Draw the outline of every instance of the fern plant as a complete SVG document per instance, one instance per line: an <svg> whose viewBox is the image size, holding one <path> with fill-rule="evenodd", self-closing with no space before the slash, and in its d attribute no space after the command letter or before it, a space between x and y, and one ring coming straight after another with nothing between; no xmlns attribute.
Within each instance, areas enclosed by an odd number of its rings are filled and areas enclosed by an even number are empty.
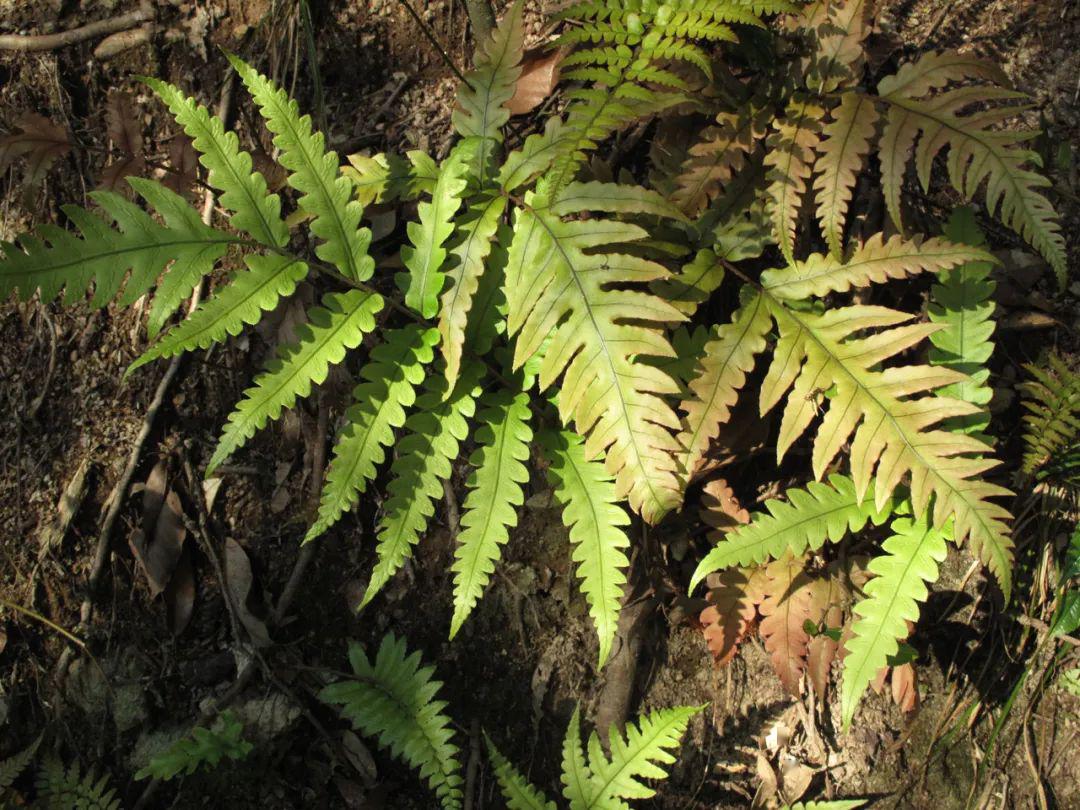
<svg viewBox="0 0 1080 810"><path fill-rule="evenodd" d="M984 205L1046 257L1062 280L1065 267L1061 230L1022 134L999 126L1016 108L996 68L969 56L925 54L875 82L862 54L872 7L868 0L831 0L800 7L781 0L610 0L573 4L558 13L567 105L519 144L505 132L523 53L522 3L513 4L477 52L456 99L453 146L441 161L421 153L351 157L344 168L295 101L245 61L229 56L273 139L290 193L273 193L234 133L176 86L144 79L191 139L228 222L205 226L186 202L151 180L130 180L141 204L102 192L93 198L108 218L66 207L73 232L51 225L0 249L0 290L71 301L93 286L92 304L129 303L156 287L147 333L156 340L128 370L228 340L281 304L306 279L321 291L294 343L279 349L231 412L206 468L211 472L342 366L358 380L334 444L319 509L305 542L332 530L386 472L388 482L376 525L375 562L361 606L373 602L421 544L458 464L471 467L454 556L451 636L459 632L482 595L517 522L535 444L569 533L575 570L598 633L601 666L612 649L626 578L632 521L655 524L690 500L739 398L755 398L762 420L778 411L777 462L797 445L808 448L813 482L796 488L748 525L720 538L693 578L692 586L729 566L775 565L769 578L791 583L829 543L893 519L874 587L856 639L870 639L866 668L886 657L922 584L887 577L891 559L923 554L913 526L971 549L1009 595L1013 550L988 429L986 371L993 331L989 251L962 214L940 236L906 231L903 198L909 165L929 193L939 156L952 187L967 200L985 186ZM649 119L704 112L716 117L697 145L652 140L648 188L636 185L622 149L604 150L608 137ZM377 201L416 211L393 248L400 272L377 271L363 207ZM169 316L229 250L244 264L186 319L159 335ZM779 598L760 601L774 650L810 650ZM885 284L923 285L931 279L929 319L875 301ZM876 152L888 223L852 202ZM457 779L444 755L429 776L445 802L456 802ZM732 63L758 70L761 52L774 57L752 82L735 76ZM353 665L374 672L398 659L389 651L372 665L359 654ZM867 681L864 668L845 687L848 708ZM785 683L796 687L802 670L785 662ZM401 674L427 685L413 662Z"/></svg>
<svg viewBox="0 0 1080 810"><path fill-rule="evenodd" d="M243 724L229 711L222 713L212 728L195 727L189 737L178 740L161 753L152 758L149 764L134 775L137 780L151 778L169 780L181 774L192 774L198 769L216 767L223 759L242 760L253 750L253 744L243 739Z"/></svg>
<svg viewBox="0 0 1080 810"><path fill-rule="evenodd" d="M98 778L92 769L82 773L76 760L67 769L57 757L53 756L45 758L40 769L37 780L37 789L41 806L50 810L70 810L75 807L84 810L120 810L120 801L116 797L114 789L109 786L109 778L107 774Z"/></svg>
<svg viewBox="0 0 1080 810"><path fill-rule="evenodd" d="M643 783L642 779L660 780L668 777L664 767L677 761L671 750L677 749L689 720L704 707L683 706L653 712L628 725L626 735L612 727L609 736L609 754L605 754L596 731L589 735L587 750L582 747L580 710L576 708L571 718L563 745L562 774L563 795L571 810L613 810L626 807L625 799L647 799L655 796L655 790ZM485 739L501 792L510 810L554 810L557 806L523 776L498 750L489 737Z"/></svg>

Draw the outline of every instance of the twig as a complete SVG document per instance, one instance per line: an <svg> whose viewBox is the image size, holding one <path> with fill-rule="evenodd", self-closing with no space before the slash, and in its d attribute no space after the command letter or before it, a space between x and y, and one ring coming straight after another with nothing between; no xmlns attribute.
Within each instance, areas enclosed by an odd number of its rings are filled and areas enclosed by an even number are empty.
<svg viewBox="0 0 1080 810"><path fill-rule="evenodd" d="M5 607L36 621L44 625L73 643L82 650L86 651L86 646L85 642L70 631L52 621L36 611L0 597L0 607Z"/></svg>
<svg viewBox="0 0 1080 810"><path fill-rule="evenodd" d="M308 494L309 498L308 511L316 511L324 472L326 456L326 442L328 429L329 405L327 398L320 396L316 433L312 462L312 470ZM308 568L315 557L317 545L314 541L303 544L285 587L271 616L274 625L281 624L304 579Z"/></svg>
<svg viewBox="0 0 1080 810"><path fill-rule="evenodd" d="M455 493L452 485L449 479L444 479L442 483L446 513L448 527L452 536L456 537L460 527L460 514Z"/></svg>
<svg viewBox="0 0 1080 810"><path fill-rule="evenodd" d="M1025 756L1036 791L1036 797L1038 802L1039 810L1048 810L1049 806L1048 799L1036 756L1031 728L1030 716L1024 719L1022 730Z"/></svg>
<svg viewBox="0 0 1080 810"><path fill-rule="evenodd" d="M476 793L476 782L481 754L480 747L480 728L479 721L474 718L470 727L470 752L467 765L465 787L463 801L463 810L473 810Z"/></svg>
<svg viewBox="0 0 1080 810"><path fill-rule="evenodd" d="M465 78L453 61L426 24L413 8L411 4L406 0L399 0L421 29L422 32L429 41L436 49L446 64L455 75L459 81L464 82Z"/></svg>
<svg viewBox="0 0 1080 810"><path fill-rule="evenodd" d="M93 565L87 583L86 592L80 608L79 627L85 628L92 619L95 599L101 589L110 558L112 533L124 502L126 493L139 462L143 448L152 430L157 415L165 400L167 392L179 369L182 354L174 357L158 385L153 398L147 409L140 431L130 452L124 469L106 501L108 507L97 538ZM230 73L225 80L217 112L219 118L224 119L231 104L234 74ZM215 195L209 188L205 194L202 215L203 222L209 225L213 215ZM56 676L58 680L62 679L70 662L71 656L68 648L58 661ZM201 300L203 286L199 283L193 291L188 310L189 315L196 310Z"/></svg>
<svg viewBox="0 0 1080 810"><path fill-rule="evenodd" d="M90 23L84 26L53 34L41 35L20 35L12 34L0 35L0 50L19 51L25 52L53 50L82 42L100 36L111 34L128 29L152 19L154 15L152 4L142 2L136 10L108 19Z"/></svg>
<svg viewBox="0 0 1080 810"><path fill-rule="evenodd" d="M1036 629L1047 634L1051 629L1048 624L1038 619L1024 615L1020 615L1015 618L1019 624ZM1080 647L1080 638L1065 634L1054 635L1053 638L1063 641L1075 647Z"/></svg>

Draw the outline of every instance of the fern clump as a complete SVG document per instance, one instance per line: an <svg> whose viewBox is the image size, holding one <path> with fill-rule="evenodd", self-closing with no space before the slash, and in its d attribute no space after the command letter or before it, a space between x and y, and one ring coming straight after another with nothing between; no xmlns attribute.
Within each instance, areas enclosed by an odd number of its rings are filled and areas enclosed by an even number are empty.
<svg viewBox="0 0 1080 810"><path fill-rule="evenodd" d="M288 300L302 283L318 290L293 343L278 349L232 410L205 467L211 472L326 381L334 368L353 380L352 400L340 419L317 512L304 541L349 528L348 514L363 502L375 525L371 572L360 608L370 605L423 546L443 503L449 524L464 480L463 516L455 526L448 632L455 639L492 579L531 488L546 479L568 532L568 552L595 627L600 666L611 655L636 537L696 499L698 483L712 484L717 443L740 431L735 408L754 414L781 462L806 475L744 524L717 531L689 586L711 581L711 645L727 660L754 619L787 690L798 693L809 676L822 691L838 644L830 634L855 616L841 697L845 719L917 614L947 538L982 562L1009 599L1014 551L988 411L994 331L993 259L972 208L917 233L905 202L912 174L925 194L942 180L1030 244L1065 281L1064 239L1026 135L1005 125L1020 108L997 67L968 55L924 53L880 77L864 57L874 4L868 0L792 4L783 0L607 0L571 3L555 15L565 88L563 110L518 139L506 135L525 50L522 3L514 3L478 48L457 95L450 148L437 159L420 151L339 159L294 100L244 59L228 56L273 140L288 188L273 193L234 132L176 86L145 78L191 140L224 216L206 226L186 201L151 180L130 179L141 204L101 191L91 197L102 214L67 207L71 231L49 225L0 248L0 291L73 301L92 286L92 304L127 303L154 291L146 332L153 342L127 371L229 340ZM355 722L421 769L447 807L461 801L454 750L442 711L419 708L435 692L430 672L391 638L371 663L357 647L351 656L358 680L327 692ZM1030 385L1028 473L1077 469L1072 373L1055 362ZM364 207L399 205L408 221L377 267ZM164 330L181 301L230 254L238 264L189 317ZM865 596L840 585L839 562L868 552ZM904 288L928 294L927 313L904 308ZM390 706L409 707L406 724L389 728ZM642 787L612 775L611 785L636 796ZM613 766L590 755L591 780ZM880 186L883 208L856 195Z"/></svg>

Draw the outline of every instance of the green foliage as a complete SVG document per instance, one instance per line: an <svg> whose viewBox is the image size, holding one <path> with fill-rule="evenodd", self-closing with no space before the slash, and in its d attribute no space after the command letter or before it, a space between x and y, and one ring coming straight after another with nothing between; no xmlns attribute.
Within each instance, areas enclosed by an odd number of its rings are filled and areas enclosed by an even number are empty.
<svg viewBox="0 0 1080 810"><path fill-rule="evenodd" d="M0 799L4 798L7 791L25 770L32 761L44 736L39 736L35 741L21 751L5 759L0 762Z"/></svg>
<svg viewBox="0 0 1080 810"><path fill-rule="evenodd" d="M980 412L946 421L946 427L966 433L983 434L990 422L988 406L992 396L992 389L987 385L989 370L986 366L995 348L990 339L996 327L992 318L995 306L991 298L996 286L989 276L993 265L988 262L971 262L939 272L939 282L931 287L931 303L928 313L931 322L944 326L929 337L933 347L929 354L930 362L965 374L965 379L938 390L940 394L957 398L980 407ZM951 242L980 246L985 245L985 238L975 222L973 210L964 207L954 212L945 228L945 235Z"/></svg>
<svg viewBox="0 0 1080 810"><path fill-rule="evenodd" d="M928 594L926 583L937 581L938 565L946 558L946 534L923 523L903 517L892 524L893 535L882 544L883 555L870 562L869 569L875 576L863 587L866 597L854 606L853 611L859 618L852 625L852 636L846 642L847 655L844 659L841 695L841 714L844 729L849 727L861 696L877 674L899 650L899 642L909 634L908 623L917 621L919 614L918 603L926 600Z"/></svg>
<svg viewBox="0 0 1080 810"><path fill-rule="evenodd" d="M770 560L779 559L787 552L799 557L808 550L818 551L827 540L835 543L847 536L859 532L869 523L880 525L893 513L894 503L891 499L881 508L876 507L868 486L866 493L858 494L850 477L834 474L828 478L828 483L812 482L805 488L790 488L785 493L786 501L772 499L764 503L767 511L753 516L750 523L740 526L722 537L701 562L692 577L689 590L693 591L709 574L725 568L758 565Z"/></svg>
<svg viewBox="0 0 1080 810"><path fill-rule="evenodd" d="M1047 353L1045 368L1030 364L1025 367L1034 379L1021 384L1021 390L1024 395L1023 406L1028 412L1023 418L1025 425L1024 435L1025 449L1022 468L1028 474L1045 474L1069 480L1080 476L1080 399L1080 374L1074 373L1056 353ZM1064 475L1054 476L1055 471Z"/></svg>
<svg viewBox="0 0 1080 810"><path fill-rule="evenodd" d="M378 525L377 561L360 607L367 605L411 555L413 546L417 544L434 510L433 500L443 495L442 484L452 473L451 462L457 457L460 444L468 435L468 421L475 412L476 399L480 392L479 381L484 371L478 365L470 364L463 369L461 377L448 398L444 376L428 377L423 394L418 397L415 411L405 422L406 435L397 446L398 456L390 468L391 480L387 487L389 497L384 506L384 514Z"/></svg>
<svg viewBox="0 0 1080 810"><path fill-rule="evenodd" d="M242 760L253 750L253 744L243 738L243 724L229 711L222 713L212 728L195 727L188 738L181 739L172 744L168 749L152 758L148 765L136 773L135 779L154 778L164 780L170 780L181 774L189 775L202 768L215 768L223 759Z"/></svg>
<svg viewBox="0 0 1080 810"><path fill-rule="evenodd" d="M438 340L436 331L411 324L386 334L384 341L371 349L369 361L358 374L363 381L353 391L353 404L345 414L346 424L338 436L322 496L318 516L305 537L306 542L318 537L341 518L375 478L377 466L383 462L386 448L394 442L394 431L406 422L406 409L416 402L415 388L424 380L424 366L434 358L432 348Z"/></svg>
<svg viewBox="0 0 1080 810"><path fill-rule="evenodd" d="M419 772L436 794L443 808L454 810L461 807L463 778L449 718L444 712L446 702L434 699L442 683L432 679L434 668L421 666L420 652L408 654L404 640L389 634L383 638L374 661L370 661L359 644L351 643L348 653L355 679L338 681L323 688L319 695L324 702L340 707L341 712L361 733L376 738L380 746Z"/></svg>
<svg viewBox="0 0 1080 810"><path fill-rule="evenodd" d="M555 498L563 507L563 522L569 529L570 540L574 547L573 556L599 639L599 665L603 665L609 656L616 631L626 577L625 572L629 565L625 550L630 544L624 528L631 521L618 503L618 497L611 478L602 465L587 458L581 438L571 432L545 432L537 438L549 464L548 477L554 487Z"/></svg>
<svg viewBox="0 0 1080 810"><path fill-rule="evenodd" d="M309 323L297 328L298 342L281 348L277 357L269 362L264 372L257 377L229 418L218 445L207 467L208 475L269 421L277 419L285 408L292 407L296 399L308 396L313 386L324 382L330 366L341 362L347 350L358 346L366 333L374 329L374 315L382 308L383 302L378 294L355 290L346 293L325 295L322 307L314 307L308 313Z"/></svg>
<svg viewBox="0 0 1080 810"><path fill-rule="evenodd" d="M44 760L38 774L37 787L40 806L46 810L119 810L121 804L115 795L115 790L109 787L109 778L107 774L97 777L92 769L81 774L78 762L73 762L67 769L57 757L50 756Z"/></svg>
<svg viewBox="0 0 1080 810"><path fill-rule="evenodd" d="M325 150L324 135L312 131L311 117L299 114L298 105L281 89L235 56L229 55L229 59L258 105L268 128L275 135L274 144L280 151L278 161L289 171L287 183L302 194L297 200L300 210L311 217L310 232L324 242L314 250L318 258L333 265L348 279L364 281L372 276L375 261L366 253L372 236L369 230L359 227L362 208L359 202L352 200L352 182L340 174L336 152Z"/></svg>
<svg viewBox="0 0 1080 810"><path fill-rule="evenodd" d="M470 491L465 501L454 565L454 614L451 622L450 637L454 637L482 594L501 552L501 548L509 539L509 529L517 525L516 509L525 501L522 486L528 481L529 473L524 463L529 457L529 447L532 437L528 394L522 393L515 395L508 391L498 391L482 398L478 421L481 425L475 436L479 446L469 461L476 468L468 482Z"/></svg>
<svg viewBox="0 0 1080 810"><path fill-rule="evenodd" d="M563 796L568 800L570 810L621 810L627 806L623 799L647 799L655 796L655 790L643 783L641 779L662 780L668 776L664 767L676 762L672 750L678 747L690 719L705 707L683 706L655 711L633 723L628 724L625 736L613 727L609 731L609 756L602 750L599 736L594 731L588 739L588 758L582 746L579 709L575 709L564 740L562 770ZM487 743L501 791L511 810L553 810L556 806L522 776L498 751L489 738Z"/></svg>

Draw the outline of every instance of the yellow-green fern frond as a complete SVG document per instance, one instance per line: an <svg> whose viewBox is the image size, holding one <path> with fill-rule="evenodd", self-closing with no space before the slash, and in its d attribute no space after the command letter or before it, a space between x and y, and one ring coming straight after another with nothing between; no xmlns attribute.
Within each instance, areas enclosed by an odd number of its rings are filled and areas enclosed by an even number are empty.
<svg viewBox="0 0 1080 810"><path fill-rule="evenodd" d="M128 367L127 374L158 358L174 356L198 348L204 348L238 334L244 326L257 323L266 311L274 309L281 300L291 295L308 274L308 265L295 257L278 254L248 254L243 258L248 269L239 271L226 285L220 288L185 320L178 324Z"/></svg>
<svg viewBox="0 0 1080 810"><path fill-rule="evenodd" d="M251 155L240 149L237 134L225 130L222 121L174 86L156 79L144 78L143 82L153 90L169 108L178 123L192 141L193 148L200 154L199 160L208 171L207 183L220 192L217 202L231 213L230 224L264 245L272 247L282 247L289 241L288 229L281 215L281 201L279 196L268 191L265 179L254 170Z"/></svg>
<svg viewBox="0 0 1080 810"><path fill-rule="evenodd" d="M450 719L445 713L446 702L435 698L443 683L433 679L434 667L422 665L420 652L408 653L405 642L391 633L383 638L373 663L358 643L350 643L349 660L356 678L338 681L323 688L318 695L323 702L339 707L343 715L363 734L376 738L380 746L416 770L435 792L443 810L459 810L462 805L464 781Z"/></svg>
<svg viewBox="0 0 1080 810"><path fill-rule="evenodd" d="M679 406L685 413L678 439L680 446L680 473L688 479L693 476L710 443L719 434L720 426L726 422L758 354L766 349L766 336L772 326L772 320L762 298L755 295L744 295L743 305L734 313L730 322L715 329L713 339L705 345L699 374L689 382L690 396Z"/></svg>
<svg viewBox="0 0 1080 810"><path fill-rule="evenodd" d="M797 222L801 205L807 190L807 185L813 171L819 146L825 110L811 99L795 97L788 106L784 116L774 121L774 133L768 137L765 164L768 168L768 184L767 192L770 202L770 215L774 237L788 262L794 261Z"/></svg>
<svg viewBox="0 0 1080 810"><path fill-rule="evenodd" d="M563 506L562 519L574 548L572 556L599 640L599 667L606 663L615 636L629 561L624 550L631 545L624 528L630 523L629 517L619 505L614 485L602 464L586 458L580 437L570 432L545 432L536 437L548 463L548 477L554 488L555 499Z"/></svg>
<svg viewBox="0 0 1080 810"><path fill-rule="evenodd" d="M421 150L409 150L404 157L392 154L380 153L370 157L358 154L348 156L349 165L341 168L342 173L352 180L356 199L365 207L374 203L386 203L415 200L425 193L431 194L439 175L438 166L432 158Z"/></svg>
<svg viewBox="0 0 1080 810"><path fill-rule="evenodd" d="M908 240L897 234L885 241L883 234L876 234L853 250L850 257L844 260L831 255L813 254L804 261L795 261L789 267L765 271L761 278L762 285L772 297L789 301L799 301L812 297L823 297L831 293L839 293L925 272L939 272L971 262L997 262L992 255L978 247L941 238Z"/></svg>
<svg viewBox="0 0 1080 810"><path fill-rule="evenodd" d="M277 357L268 363L265 371L255 378L253 385L244 392L244 397L229 416L221 437L207 467L208 475L268 422L279 417L283 409L292 407L298 398L308 397L313 386L324 382L330 366L342 362L347 350L357 347L365 335L375 329L374 315L382 309L383 301L379 294L358 290L340 294L327 294L323 299L323 307L313 307L308 314L309 323L297 328L298 341L280 349Z"/></svg>
<svg viewBox="0 0 1080 810"><path fill-rule="evenodd" d="M660 330L649 325L682 321L682 313L653 294L621 286L665 278L669 272L660 265L636 256L601 251L645 239L647 232L638 226L611 219L567 220L563 217L587 210L669 215L678 213L652 191L599 183L574 183L554 203L541 191L527 193L523 206L517 209L506 274L509 334L516 337L514 365L519 368L548 342L538 375L541 390L563 378L558 403L563 423L574 422L577 432L587 437L586 453L590 458L606 451L607 468L616 478L617 493L647 520L656 521L678 501L679 486L671 453L678 448L671 431L680 427L677 417L661 396L677 392L676 382L658 369L636 360L643 354L669 358L674 352Z"/></svg>
<svg viewBox="0 0 1080 810"><path fill-rule="evenodd" d="M301 210L312 217L308 230L323 242L315 248L315 256L335 267L349 279L364 281L372 276L375 261L366 253L372 237L368 229L359 227L362 210L360 203L352 198L353 191L350 179L340 173L336 153L325 150L324 134L313 131L310 115L299 115L298 104L270 80L230 53L229 59L258 105L268 128L274 135L274 144L279 150L278 160L289 172L286 182L300 193L297 203Z"/></svg>
<svg viewBox="0 0 1080 810"><path fill-rule="evenodd" d="M408 272L397 275L398 286L405 292L405 303L425 318L433 318L438 312L438 298L445 281L444 265L448 252L444 245L454 231L453 218L462 202L470 156L475 150L476 142L461 143L442 164L430 201L421 202L418 207L419 222L408 222L407 231L411 244L401 248L401 258Z"/></svg>
<svg viewBox="0 0 1080 810"><path fill-rule="evenodd" d="M556 804L545 797L541 791L531 784L527 780L499 751L485 732L485 742L498 785L509 810L557 810Z"/></svg>
<svg viewBox="0 0 1080 810"><path fill-rule="evenodd" d="M1015 98L1020 94L994 86L970 84L944 89L958 82L989 78L1004 85L1004 76L996 66L965 56L928 53L878 84L878 96L888 107L879 149L886 202L894 223L901 228L900 192L907 163L912 160L923 188L929 190L934 158L947 147L949 151L946 163L950 183L968 200L985 184L986 207L1042 254L1055 271L1062 287L1066 277L1065 245L1057 214L1041 190L1049 186L1049 180L1026 166L1040 164L1035 152L1015 146L1032 137L1033 133L1001 129L996 126L1017 113L1017 107L992 103Z"/></svg>
<svg viewBox="0 0 1080 810"><path fill-rule="evenodd" d="M717 118L717 126L706 130L701 141L690 148L688 157L675 180L676 187L670 198L687 216L694 217L715 197L734 175L744 170L748 157L764 135L767 122L762 112L746 108L735 114L722 112Z"/></svg>
<svg viewBox="0 0 1080 810"><path fill-rule="evenodd" d="M818 145L817 174L814 184L817 217L832 254L838 257L843 253L843 233L855 183L871 150L871 144L879 115L872 99L857 93L846 93L831 111L832 119L824 128L823 137Z"/></svg>
<svg viewBox="0 0 1080 810"><path fill-rule="evenodd" d="M78 229L77 233L49 225L39 227L36 237L22 236L18 245L0 243L0 297L16 291L21 299L28 300L36 291L43 302L56 298L62 291L68 304L93 284L93 305L103 306L116 296L122 306L131 304L153 287L164 270L149 316L148 333L153 338L202 277L210 272L230 245L243 240L203 224L197 212L181 197L154 181L128 177L128 181L164 222L158 223L143 209L117 194L106 191L93 191L89 195L114 222L115 226L77 206L64 206L63 210Z"/></svg>
<svg viewBox="0 0 1080 810"><path fill-rule="evenodd" d="M377 561L359 608L366 606L400 568L411 554L434 511L434 500L443 494L441 482L451 477L451 462L458 456L460 444L468 436L468 421L474 414L483 367L472 363L465 365L454 391L449 397L445 396L446 381L442 374L430 375L412 413L405 422L407 434L396 446L398 455L391 467L392 479L387 487L388 497L377 530Z"/></svg>
<svg viewBox="0 0 1080 810"><path fill-rule="evenodd" d="M892 498L879 508L874 502L873 493L868 490L859 495L850 477L834 474L829 476L827 482L812 482L804 488L790 488L785 493L786 500L770 499L764 504L767 511L754 514L748 524L741 525L726 533L714 532L716 544L694 571L689 587L691 593L710 573L735 566L747 567L782 558L786 552L799 557L808 550L817 552L827 541L836 543L846 536L860 531L869 523L879 525L891 516L895 505Z"/></svg>
<svg viewBox="0 0 1080 810"><path fill-rule="evenodd" d="M822 313L795 310L762 291L780 333L773 360L761 388L760 405L763 414L787 396L776 447L779 459L822 411L824 417L815 432L811 463L818 479L849 439L852 478L860 495L868 489L876 467L875 502L880 508L908 472L914 512L923 515L933 497L933 526L940 528L952 518L957 542L969 539L974 551L996 577L1007 596L1010 588L1012 555L1007 523L1008 511L990 499L1012 493L979 477L998 463L986 457L991 448L974 437L934 428L945 420L978 412L977 406L951 397L918 395L964 379L954 371L934 366L905 366L876 370L876 365L917 344L938 327L931 324L904 324L911 316L881 307L855 306L830 309Z"/></svg>
<svg viewBox="0 0 1080 810"><path fill-rule="evenodd" d="M647 799L655 796L655 790L640 780L645 779L659 780L667 777L666 767L676 762L672 750L677 748L691 718L704 707L680 706L674 708L658 710L627 724L624 734L613 726L609 730L609 756L604 754L599 737L594 731L588 738L588 762L581 744L580 713L576 708L569 724L563 747L562 782L564 786L563 796L569 801L570 810L626 810L625 799Z"/></svg>
<svg viewBox="0 0 1080 810"><path fill-rule="evenodd" d="M460 371L470 313L481 279L506 203L506 198L499 195L488 195L471 202L464 214L457 219L456 232L451 241L446 277L450 286L441 294L438 329L441 336L440 350L444 358L447 378L450 388L455 384Z"/></svg>
<svg viewBox="0 0 1080 810"><path fill-rule="evenodd" d="M841 692L841 715L845 730L849 727L859 701L872 680L898 651L900 641L908 636L908 622L916 622L919 616L919 604L928 597L927 584L937 580L939 565L947 555L946 535L944 531L929 527L925 522L897 519L892 525L893 535L885 541L882 547L884 554L869 562L869 571L875 576L862 587L867 597L856 604L852 610L859 618L853 623L852 634L846 643L847 654L843 662L843 678Z"/></svg>
<svg viewBox="0 0 1080 810"><path fill-rule="evenodd" d="M455 636L480 597L501 554L501 548L509 539L509 529L517 525L516 508L524 503L523 485L528 481L529 473L526 466L532 434L528 394L501 390L481 398L482 409L478 416L481 426L475 434L479 447L469 459L475 470L468 480L470 491L465 500L453 566L454 578L454 614L451 622L450 639Z"/></svg>
<svg viewBox="0 0 1080 810"><path fill-rule="evenodd" d="M394 443L394 429L402 427L406 419L405 409L416 403L415 389L424 379L426 365L432 361L439 334L434 330L411 324L387 333L383 342L373 348L359 375L363 381L353 391L353 404L345 413L346 423L335 444L321 497L318 517L305 536L305 543L321 535L354 505L376 475L377 466L385 460L385 449Z"/></svg>
<svg viewBox="0 0 1080 810"><path fill-rule="evenodd" d="M477 178L481 187L485 187L488 161L495 145L502 142L501 128L509 121L510 113L506 106L512 97L520 74L524 43L522 16L523 2L517 0L500 20L488 38L477 46L473 70L467 74L457 93L457 103L451 117L454 128L461 136L482 139L473 158L471 174Z"/></svg>

